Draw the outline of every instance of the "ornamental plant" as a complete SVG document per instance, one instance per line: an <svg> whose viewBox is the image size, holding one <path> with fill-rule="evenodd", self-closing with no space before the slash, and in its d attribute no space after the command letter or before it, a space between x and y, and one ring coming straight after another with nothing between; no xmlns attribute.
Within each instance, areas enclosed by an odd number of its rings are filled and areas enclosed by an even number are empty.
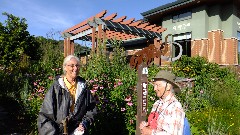
<svg viewBox="0 0 240 135"><path fill-rule="evenodd" d="M137 104L136 99L136 74L135 70L130 68L126 61L125 51L120 46L120 42L114 41L113 46L112 58L110 58L104 50L103 45L99 45L97 53L91 53L90 57L85 66L81 70L80 75L87 79L89 88L95 97L97 101L98 114L97 115L93 126L91 129L91 134L105 135L106 134L125 134L123 135L131 134L135 134L136 118L136 108Z"/></svg>
<svg viewBox="0 0 240 135"><path fill-rule="evenodd" d="M185 111L191 125L192 134L240 134L239 111L240 103L239 105L240 87L240 83L234 71L227 67L221 67L214 63L209 63L206 58L200 57L190 57L182 56L181 59L173 63L173 72L178 76L189 78L195 78L194 84L194 88L187 88L183 89L181 94L177 96L182 103L185 109Z"/></svg>

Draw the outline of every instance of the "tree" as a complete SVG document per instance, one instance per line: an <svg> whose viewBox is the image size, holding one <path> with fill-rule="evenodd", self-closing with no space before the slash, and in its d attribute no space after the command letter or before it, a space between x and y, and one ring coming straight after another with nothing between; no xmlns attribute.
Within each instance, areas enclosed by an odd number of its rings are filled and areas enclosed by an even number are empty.
<svg viewBox="0 0 240 135"><path fill-rule="evenodd" d="M4 24L0 22L0 66L4 67L5 68L14 69L19 67L25 67L29 64L29 60L38 60L40 56L39 49L39 44L36 40L34 36L31 36L27 30L28 25L26 23L26 19L24 18L20 18L8 13L5 12L1 14L7 16L7 20L5 20L5 26Z"/></svg>

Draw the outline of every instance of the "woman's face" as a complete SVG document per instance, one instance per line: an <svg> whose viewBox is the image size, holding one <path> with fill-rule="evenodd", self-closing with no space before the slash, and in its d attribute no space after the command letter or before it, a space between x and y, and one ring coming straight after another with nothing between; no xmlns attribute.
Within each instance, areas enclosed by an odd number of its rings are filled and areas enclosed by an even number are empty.
<svg viewBox="0 0 240 135"><path fill-rule="evenodd" d="M73 58L69 61L68 61L65 67L66 75L67 76L72 77L70 78L74 79L78 76L79 72L79 68L80 66L78 62L75 58Z"/></svg>

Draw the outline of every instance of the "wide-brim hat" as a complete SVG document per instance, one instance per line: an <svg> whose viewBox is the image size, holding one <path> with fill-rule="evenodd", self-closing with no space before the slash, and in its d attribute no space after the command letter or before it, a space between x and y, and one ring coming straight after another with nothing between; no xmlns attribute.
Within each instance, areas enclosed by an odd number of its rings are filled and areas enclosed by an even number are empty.
<svg viewBox="0 0 240 135"><path fill-rule="evenodd" d="M180 93L181 91L180 87L176 84L176 81L177 77L175 76L176 75L168 71L164 70L160 70L156 75L157 76L153 77L153 81L162 80L163 80L171 84L172 84L174 92L176 93Z"/></svg>

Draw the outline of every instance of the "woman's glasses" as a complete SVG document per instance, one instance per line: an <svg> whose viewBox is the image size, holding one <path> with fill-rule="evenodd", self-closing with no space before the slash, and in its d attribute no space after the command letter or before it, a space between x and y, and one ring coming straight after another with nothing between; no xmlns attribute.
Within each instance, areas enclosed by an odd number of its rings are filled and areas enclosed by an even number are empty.
<svg viewBox="0 0 240 135"><path fill-rule="evenodd" d="M69 64L71 65L66 65L72 68L75 68L73 67L79 68L81 66L77 64L76 65L74 64Z"/></svg>

